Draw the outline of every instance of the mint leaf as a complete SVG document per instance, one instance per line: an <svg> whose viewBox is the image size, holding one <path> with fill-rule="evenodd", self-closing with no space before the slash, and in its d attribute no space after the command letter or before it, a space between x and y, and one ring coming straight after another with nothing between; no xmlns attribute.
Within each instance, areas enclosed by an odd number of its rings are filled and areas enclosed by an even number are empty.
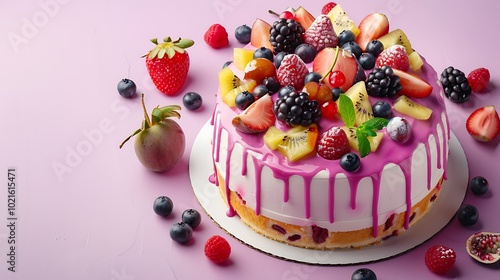
<svg viewBox="0 0 500 280"><path fill-rule="evenodd" d="M341 117L344 123L347 127L353 127L355 123L355 113L354 106L351 99L343 94L342 93L339 97L339 111L341 115Z"/></svg>
<svg viewBox="0 0 500 280"><path fill-rule="evenodd" d="M370 143L368 139L368 135L367 135L365 130L359 129L356 130L356 135L358 139L358 151L359 149L360 157L362 158L366 156L371 152L371 148Z"/></svg>
<svg viewBox="0 0 500 280"><path fill-rule="evenodd" d="M376 117L374 118L372 118L364 122L361 126L368 130L380 130L388 124L388 120L384 118Z"/></svg>

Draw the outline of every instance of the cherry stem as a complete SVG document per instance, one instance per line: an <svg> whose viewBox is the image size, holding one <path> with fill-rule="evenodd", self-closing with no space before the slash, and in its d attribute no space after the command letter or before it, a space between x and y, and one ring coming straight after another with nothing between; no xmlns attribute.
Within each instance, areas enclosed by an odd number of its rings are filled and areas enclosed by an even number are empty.
<svg viewBox="0 0 500 280"><path fill-rule="evenodd" d="M337 45L336 49L336 53L333 63L331 64L329 69L320 80L320 82L323 82L324 79L329 76L329 75L333 69L338 59L338 58L340 51L339 47Z"/></svg>
<svg viewBox="0 0 500 280"><path fill-rule="evenodd" d="M281 15L271 10L269 10L267 11L271 14L279 17Z"/></svg>

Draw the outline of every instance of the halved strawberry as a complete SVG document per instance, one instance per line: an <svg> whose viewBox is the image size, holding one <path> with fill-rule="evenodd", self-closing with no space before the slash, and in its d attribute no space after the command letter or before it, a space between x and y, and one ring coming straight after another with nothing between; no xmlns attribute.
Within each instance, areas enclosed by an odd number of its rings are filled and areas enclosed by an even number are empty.
<svg viewBox="0 0 500 280"><path fill-rule="evenodd" d="M280 85L285 86L289 85L293 86L297 90L301 90L304 85L304 79L307 73L309 73L307 66L298 55L294 54L289 54L284 57L282 61L280 66L277 71L277 77Z"/></svg>
<svg viewBox="0 0 500 280"><path fill-rule="evenodd" d="M235 128L240 131L244 133L258 133L266 131L269 127L275 124L276 117L273 111L273 102L270 95L265 95L253 103L246 109L237 116L233 118L232 123Z"/></svg>
<svg viewBox="0 0 500 280"><path fill-rule="evenodd" d="M356 43L360 46L363 51L365 50L366 46L371 40L376 39L388 33L389 29L389 23L387 18L384 14L378 13L372 13L367 16L362 20L358 26L360 33L356 37Z"/></svg>
<svg viewBox="0 0 500 280"><path fill-rule="evenodd" d="M381 67L386 65L394 69L397 69L405 71L409 68L410 64L409 57L404 46L400 45L394 45L382 51L379 55L376 60L376 67Z"/></svg>
<svg viewBox="0 0 500 280"><path fill-rule="evenodd" d="M395 75L400 76L400 83L402 87L401 91L399 91L399 94L405 95L409 97L418 98L423 98L428 96L432 93L433 87L424 80L417 76L404 71L402 71L397 69L393 69Z"/></svg>
<svg viewBox="0 0 500 280"><path fill-rule="evenodd" d="M295 15L295 20L301 24L305 31L306 30L307 30L315 20L315 17L308 11L303 7L301 5L300 7L296 9L294 13Z"/></svg>
<svg viewBox="0 0 500 280"><path fill-rule="evenodd" d="M318 73L323 76L330 73L335 71L339 71L343 73L345 77L345 83L340 87L344 92L353 85L357 72L358 68L358 64L356 59L350 52L335 48L325 48L317 54L313 62L313 71ZM323 82L332 88L332 86L329 81L329 79L324 79Z"/></svg>
<svg viewBox="0 0 500 280"><path fill-rule="evenodd" d="M268 48L272 50L273 50L273 48L269 39L270 37L270 33L271 25L265 21L257 18L253 24L252 26L251 33L251 42L250 40L251 45L257 48L264 47Z"/></svg>
<svg viewBox="0 0 500 280"><path fill-rule="evenodd" d="M319 15L312 24L305 32L303 36L304 42L313 46L318 52L327 47L337 47L338 39L333 27L332 23L329 17L325 15Z"/></svg>
<svg viewBox="0 0 500 280"><path fill-rule="evenodd" d="M481 142L489 142L497 137L500 131L500 119L498 114L494 106L490 105L478 109L471 113L466 122L466 128L469 134L475 139Z"/></svg>

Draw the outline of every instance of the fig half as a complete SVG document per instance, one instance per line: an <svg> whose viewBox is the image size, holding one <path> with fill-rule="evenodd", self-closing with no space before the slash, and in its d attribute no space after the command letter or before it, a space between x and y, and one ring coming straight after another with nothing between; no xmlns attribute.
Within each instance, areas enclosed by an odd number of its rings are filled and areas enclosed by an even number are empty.
<svg viewBox="0 0 500 280"><path fill-rule="evenodd" d="M490 264L497 262L500 258L500 233L484 232L479 232L472 235L467 239L466 244L466 250L470 256L481 263Z"/></svg>

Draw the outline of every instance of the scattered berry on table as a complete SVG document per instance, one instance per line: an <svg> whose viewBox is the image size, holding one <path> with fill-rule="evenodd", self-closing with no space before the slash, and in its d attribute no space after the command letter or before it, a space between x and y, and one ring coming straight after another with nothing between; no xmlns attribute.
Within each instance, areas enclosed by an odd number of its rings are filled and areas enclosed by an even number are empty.
<svg viewBox="0 0 500 280"><path fill-rule="evenodd" d="M472 91L468 81L465 75L462 71L451 66L449 66L441 73L440 77L440 81L443 87L445 95L450 100L455 103L463 103L469 100Z"/></svg>
<svg viewBox="0 0 500 280"><path fill-rule="evenodd" d="M122 97L129 98L133 97L136 93L137 89L136 85L132 80L124 78L125 79L120 80L120 81L117 86L117 89L119 93Z"/></svg>
<svg viewBox="0 0 500 280"><path fill-rule="evenodd" d="M394 69L398 69L404 71L405 71L409 68L410 64L408 55L407 55L405 47L401 45L395 45L386 49L379 54L376 60L376 67L381 67L386 65Z"/></svg>
<svg viewBox="0 0 500 280"><path fill-rule="evenodd" d="M361 268L354 271L351 277L351 280L377 280L376 274L370 269L366 268Z"/></svg>
<svg viewBox="0 0 500 280"><path fill-rule="evenodd" d="M425 263L428 268L433 272L437 274L444 274L452 269L456 261L456 254L453 249L443 245L436 245L431 247L426 251L425 258Z"/></svg>
<svg viewBox="0 0 500 280"><path fill-rule="evenodd" d="M384 46L382 42L376 39L369 41L368 43L365 49L365 50L367 53L371 53L374 57L378 57L380 53L384 50Z"/></svg>
<svg viewBox="0 0 500 280"><path fill-rule="evenodd" d="M477 223L477 222L479 218L479 214L478 209L474 206L469 204L465 204L458 209L457 214L457 218L462 225L465 226L471 226Z"/></svg>
<svg viewBox="0 0 500 280"><path fill-rule="evenodd" d="M333 160L340 159L342 156L350 151L350 146L348 138L344 130L339 127L333 127L321 134L318 140L317 149L317 153L322 157L329 160Z"/></svg>
<svg viewBox="0 0 500 280"><path fill-rule="evenodd" d="M357 171L360 167L361 163L359 156L357 154L350 152L349 152L345 154L340 158L340 164L343 169L349 172L353 172Z"/></svg>
<svg viewBox="0 0 500 280"><path fill-rule="evenodd" d="M183 105L189 110L195 110L202 106L203 101L201 95L195 92L187 92L183 97Z"/></svg>
<svg viewBox="0 0 500 280"><path fill-rule="evenodd" d="M169 197L165 196L158 196L160 197L156 198L153 204L153 209L155 213L159 215L164 217L168 216L172 213L173 209L173 202Z"/></svg>
<svg viewBox="0 0 500 280"><path fill-rule="evenodd" d="M342 46L349 42L354 42L355 38L355 37L354 33L350 30L346 29L347 30L343 30L338 36L338 45L341 46Z"/></svg>
<svg viewBox="0 0 500 280"><path fill-rule="evenodd" d="M231 247L226 239L219 235L214 235L207 240L205 244L204 251L206 257L213 262L217 264L221 264L229 259L231 252Z"/></svg>
<svg viewBox="0 0 500 280"><path fill-rule="evenodd" d="M476 195L481 195L485 194L488 190L489 188L489 184L486 178L485 178L481 176L475 176L470 182L469 186L472 192Z"/></svg>
<svg viewBox="0 0 500 280"><path fill-rule="evenodd" d="M172 225L169 232L171 239L179 243L186 243L190 240L191 240L193 232L192 228L187 224L183 222L179 222Z"/></svg>
<svg viewBox="0 0 500 280"><path fill-rule="evenodd" d="M489 105L477 109L471 113L467 119L465 124L467 132L476 140L482 142L490 142L498 136L500 132L500 118L497 111L493 105Z"/></svg>
<svg viewBox="0 0 500 280"><path fill-rule="evenodd" d="M360 46L354 41L349 41L342 45L342 49L345 50L349 51L357 58L359 58L363 52Z"/></svg>
<svg viewBox="0 0 500 280"><path fill-rule="evenodd" d="M309 63L313 61L316 56L317 52L315 48L311 45L306 43L301 43L295 50L295 54L299 56L304 62L305 63Z"/></svg>
<svg viewBox="0 0 500 280"><path fill-rule="evenodd" d="M305 31L301 24L294 19L290 19L280 18L279 20L275 21L272 25L270 32L270 41L275 53L278 53L284 51L289 53L293 53L296 47L302 43L303 43L303 35Z"/></svg>
<svg viewBox="0 0 500 280"><path fill-rule="evenodd" d="M245 91L238 93L235 98L235 103L236 107L242 110L243 110L250 106L255 100L255 96L251 93L248 91Z"/></svg>
<svg viewBox="0 0 500 280"><path fill-rule="evenodd" d="M259 47L261 48L256 49L253 54L253 58L265 58L272 62L274 61L274 55L272 50L268 48L264 47Z"/></svg>
<svg viewBox="0 0 500 280"><path fill-rule="evenodd" d="M409 122L404 118L399 117L395 117L391 119L387 125L386 130L387 135L394 141L400 143L404 143L408 141L410 139L411 135L411 127Z"/></svg>
<svg viewBox="0 0 500 280"><path fill-rule="evenodd" d="M379 117L388 119L392 117L393 114L391 105L388 102L384 101L377 101L377 102L373 104L372 109L374 116L375 117Z"/></svg>
<svg viewBox="0 0 500 280"><path fill-rule="evenodd" d="M235 30L235 37L238 42L243 44L247 44L250 43L251 37L251 27L250 27L246 25L240 25L242 26L238 26Z"/></svg>
<svg viewBox="0 0 500 280"><path fill-rule="evenodd" d="M490 79L490 73L488 69L484 68L479 68L472 71L471 71L467 77L467 79L472 90L474 92L478 93L485 92L488 88L489 83Z"/></svg>
<svg viewBox="0 0 500 280"><path fill-rule="evenodd" d="M366 53L362 53L358 60L363 70L369 70L374 68L376 60L373 54L372 53L364 52Z"/></svg>
<svg viewBox="0 0 500 280"><path fill-rule="evenodd" d="M400 81L400 77L394 74L394 72L391 67L387 66L380 67L374 68L367 78L366 87L367 92L370 96L381 97L394 97L402 88Z"/></svg>
<svg viewBox="0 0 500 280"><path fill-rule="evenodd" d="M209 28L204 35L204 39L206 43L210 46L215 49L222 48L228 46L229 44L228 34L226 30L222 25L218 24L214 24L209 27Z"/></svg>
<svg viewBox="0 0 500 280"><path fill-rule="evenodd" d="M182 214L182 222L186 223L187 224L193 229L195 229L201 222L201 215L198 210L192 209L186 209Z"/></svg>
<svg viewBox="0 0 500 280"><path fill-rule="evenodd" d="M274 104L273 109L274 113L279 121L285 122L289 127L298 126L300 125L306 127L314 123L318 123L321 117L321 110L319 107L319 103L315 100L309 100L309 95L304 92L299 92L294 91L283 97L278 98Z"/></svg>

